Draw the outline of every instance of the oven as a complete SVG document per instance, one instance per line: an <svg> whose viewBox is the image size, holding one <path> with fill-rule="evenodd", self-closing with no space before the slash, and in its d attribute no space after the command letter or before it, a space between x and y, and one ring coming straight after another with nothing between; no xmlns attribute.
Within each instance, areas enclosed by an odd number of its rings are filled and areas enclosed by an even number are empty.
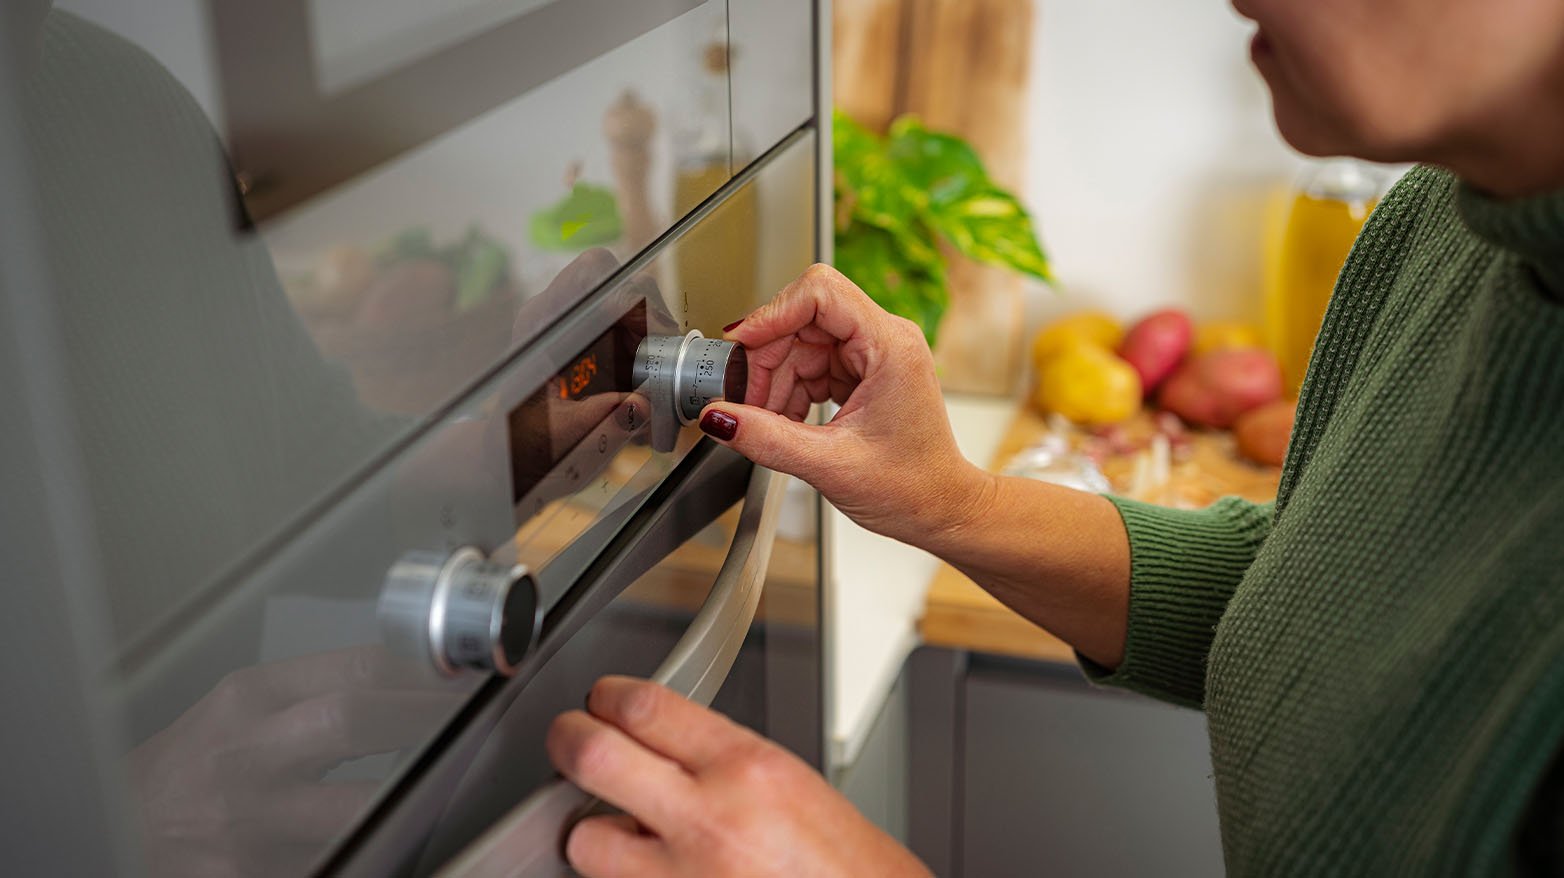
<svg viewBox="0 0 1564 878"><path fill-rule="evenodd" d="M704 402L743 394L746 356L719 335L822 255L822 142L817 94L817 7L802 0L396 0L24 0L0 12L0 259L0 376L9 411L0 427L5 549L14 604L1 623L6 722L6 851L29 874L560 874L564 830L597 804L556 776L542 752L547 725L605 673L652 677L821 763L822 710L819 501L806 485L756 467L702 437L693 422Z"/></svg>

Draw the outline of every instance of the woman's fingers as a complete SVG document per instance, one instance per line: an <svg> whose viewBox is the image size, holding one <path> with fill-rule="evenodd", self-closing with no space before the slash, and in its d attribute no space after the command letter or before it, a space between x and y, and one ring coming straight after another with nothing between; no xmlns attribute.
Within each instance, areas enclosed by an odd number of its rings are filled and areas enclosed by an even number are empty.
<svg viewBox="0 0 1564 878"><path fill-rule="evenodd" d="M685 819L695 794L694 781L677 763L645 747L614 725L578 710L562 714L550 725L546 741L546 749L553 764L566 778L585 791L634 815L653 831L661 832Z"/></svg>
<svg viewBox="0 0 1564 878"><path fill-rule="evenodd" d="M660 840L644 833L636 820L628 815L602 815L584 818L572 828L566 842L566 857L572 867L586 878L651 878L674 874L667 852Z"/></svg>
<svg viewBox="0 0 1564 878"><path fill-rule="evenodd" d="M699 421L701 429L714 439L761 466L797 477L820 489L825 481L846 475L862 478L851 463L842 459L841 453L849 439L838 427L808 425L785 414L756 407L718 401L707 406ZM799 405L807 411L807 402Z"/></svg>
<svg viewBox="0 0 1564 878"><path fill-rule="evenodd" d="M769 391L765 398L746 398L746 402L780 412L789 413L785 407L799 386L805 386L812 392L818 391L821 395L819 401L824 401L828 388L826 382L831 372L831 349L814 345L794 344L779 366L773 370Z"/></svg>
<svg viewBox="0 0 1564 878"><path fill-rule="evenodd" d="M725 336L749 348L760 347L776 339L794 336L808 344L832 344L846 342L878 326L889 316L853 283L830 266L816 265L807 270L767 304L749 315Z"/></svg>
<svg viewBox="0 0 1564 878"><path fill-rule="evenodd" d="M588 694L587 708L592 715L614 725L640 743L693 773L698 773L712 763L756 742L757 736L723 716L696 704L657 683L624 676L607 676L598 680Z"/></svg>

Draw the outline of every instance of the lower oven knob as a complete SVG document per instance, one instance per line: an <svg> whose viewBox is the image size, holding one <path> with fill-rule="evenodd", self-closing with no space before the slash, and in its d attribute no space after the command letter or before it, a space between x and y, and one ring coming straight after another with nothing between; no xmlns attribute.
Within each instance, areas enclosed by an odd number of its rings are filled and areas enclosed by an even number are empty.
<svg viewBox="0 0 1564 878"><path fill-rule="evenodd" d="M491 563L475 548L465 547L448 554L419 551L406 553L388 572L379 603L379 614L384 638L395 653L429 660L435 669L450 676L465 668L511 675L534 642L541 622L536 581L524 566Z"/></svg>

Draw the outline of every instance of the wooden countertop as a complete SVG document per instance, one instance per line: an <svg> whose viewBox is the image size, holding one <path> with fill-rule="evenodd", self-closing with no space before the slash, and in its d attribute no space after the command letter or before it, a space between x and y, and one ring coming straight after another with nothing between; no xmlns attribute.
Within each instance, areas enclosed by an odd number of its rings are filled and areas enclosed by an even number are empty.
<svg viewBox="0 0 1564 878"><path fill-rule="evenodd" d="M1231 435L1220 432L1192 432L1158 463L1158 451L1147 449L1108 454L1100 465L1115 493L1146 501L1187 508L1199 508L1223 496L1235 495L1262 502L1274 498L1280 470L1240 461L1233 452ZM956 569L941 563L931 581L917 628L924 644L1042 661L1074 663L1074 654L1069 646L1005 607ZM999 472L1018 452L1035 445L1051 431L1066 434L1072 446L1103 445L1104 439L1048 421L1028 407L1020 407L1000 443L990 468ZM1114 436L1120 446L1140 445L1156 430L1151 415L1142 415Z"/></svg>

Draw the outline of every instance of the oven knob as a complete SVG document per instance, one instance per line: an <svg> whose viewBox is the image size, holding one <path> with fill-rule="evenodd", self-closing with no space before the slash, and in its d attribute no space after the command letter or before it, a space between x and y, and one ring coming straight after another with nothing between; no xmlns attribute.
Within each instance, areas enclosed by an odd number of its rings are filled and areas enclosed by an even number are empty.
<svg viewBox="0 0 1564 878"><path fill-rule="evenodd" d="M719 400L743 402L748 377L747 356L743 348L731 342L702 336L699 331L692 331L683 338L668 336L650 336L641 343L636 356L634 378L636 384L644 388L655 408L671 413L680 424L692 424L707 404Z"/></svg>
<svg viewBox="0 0 1564 878"><path fill-rule="evenodd" d="M395 653L428 660L441 674L452 675L465 668L511 675L533 644L541 624L536 580L524 566L493 563L474 547L464 547L448 554L420 551L408 552L391 567L382 590L378 610L383 636Z"/></svg>

